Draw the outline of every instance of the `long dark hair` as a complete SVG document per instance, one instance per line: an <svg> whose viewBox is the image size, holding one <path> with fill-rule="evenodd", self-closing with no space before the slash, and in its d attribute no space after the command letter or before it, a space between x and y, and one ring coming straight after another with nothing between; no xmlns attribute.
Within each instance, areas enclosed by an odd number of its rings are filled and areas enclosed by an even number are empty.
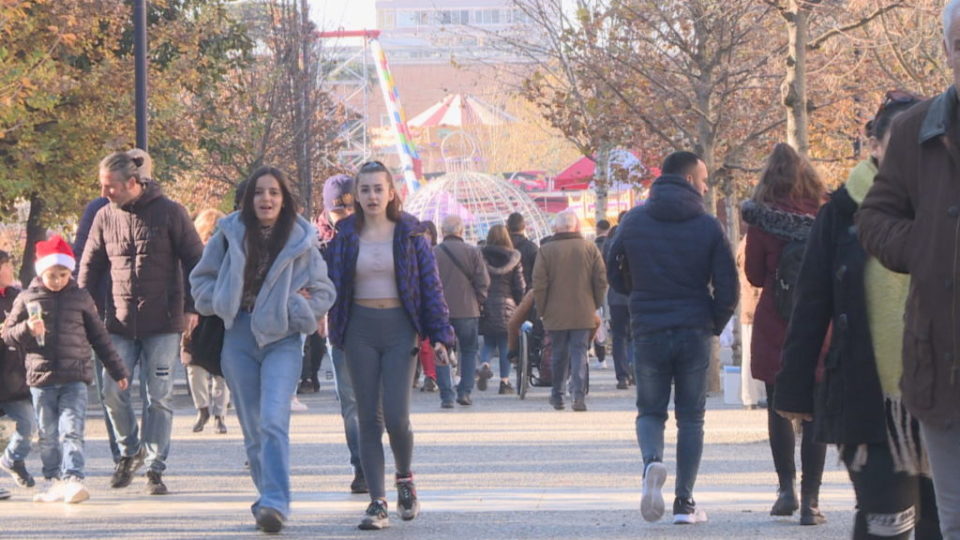
<svg viewBox="0 0 960 540"><path fill-rule="evenodd" d="M386 205L386 214L389 219L394 222L399 221L402 210L402 203L399 192L397 191L394 179L388 168L381 161L369 161L362 164L357 175L354 184L354 204L356 220L356 227L357 231L362 230L364 223L364 212L361 204L359 200L360 176L366 174L371 174L384 173L387 179L388 188L395 194L394 198Z"/></svg>
<svg viewBox="0 0 960 540"><path fill-rule="evenodd" d="M808 160L786 143L777 143L767 160L766 164L753 196L753 200L759 203L770 204L778 202L791 201L813 200L819 203L823 200L826 190L816 171Z"/></svg>
<svg viewBox="0 0 960 540"><path fill-rule="evenodd" d="M244 191L240 211L240 218L246 228L245 239L247 257L244 273L245 283L249 283L256 279L258 263L262 255L263 250L267 250L268 258L268 267L272 264L288 240L297 216L297 206L287 183L285 175L277 168L265 166L254 171L246 181L246 187ZM273 176L278 182L282 195L283 202L280 213L269 238L265 241L261 238L260 231L261 225L254 208L254 200L258 179L268 175Z"/></svg>

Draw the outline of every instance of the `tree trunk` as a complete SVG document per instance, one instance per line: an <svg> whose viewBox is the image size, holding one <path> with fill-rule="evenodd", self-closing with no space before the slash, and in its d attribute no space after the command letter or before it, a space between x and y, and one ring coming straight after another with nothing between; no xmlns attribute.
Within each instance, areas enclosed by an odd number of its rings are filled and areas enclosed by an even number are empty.
<svg viewBox="0 0 960 540"><path fill-rule="evenodd" d="M599 147L596 158L594 179L595 187L595 223L606 218L607 212L609 190L612 180L610 177L610 153L612 149L612 145L608 142L602 142Z"/></svg>
<svg viewBox="0 0 960 540"><path fill-rule="evenodd" d="M725 193L727 221L727 236L733 253L737 254L740 238L740 216L736 191L733 179L726 179L726 186ZM740 302L738 302L735 308L733 319L733 338L732 349L733 365L742 366L742 336L741 329L742 311Z"/></svg>
<svg viewBox="0 0 960 540"><path fill-rule="evenodd" d="M37 242L42 241L46 239L46 228L41 225L41 221L45 206L44 202L37 193L32 193L30 199L30 208L26 225L26 238L19 277L22 287L27 288L36 275L34 265L36 254L35 246Z"/></svg>
<svg viewBox="0 0 960 540"><path fill-rule="evenodd" d="M786 62L786 75L781 89L783 101L787 115L787 142L801 154L806 155L809 150L806 81L806 49L808 41L808 28L809 10L801 5L800 0L789 0L787 9L783 13L787 28L788 38L788 46Z"/></svg>

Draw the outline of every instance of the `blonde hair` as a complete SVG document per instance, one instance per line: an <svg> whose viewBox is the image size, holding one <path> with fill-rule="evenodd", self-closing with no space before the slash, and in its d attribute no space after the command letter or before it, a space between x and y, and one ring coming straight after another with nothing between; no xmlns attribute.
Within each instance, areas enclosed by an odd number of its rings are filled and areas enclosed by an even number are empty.
<svg viewBox="0 0 960 540"><path fill-rule="evenodd" d="M215 232L217 223L225 214L219 210L214 208L206 208L198 213L194 221L194 225L200 238L205 245Z"/></svg>
<svg viewBox="0 0 960 540"><path fill-rule="evenodd" d="M139 148L134 148L126 152L128 156L142 160L140 165L137 166L137 171L140 175L141 179L145 180L153 178L152 171L152 159L148 152Z"/></svg>

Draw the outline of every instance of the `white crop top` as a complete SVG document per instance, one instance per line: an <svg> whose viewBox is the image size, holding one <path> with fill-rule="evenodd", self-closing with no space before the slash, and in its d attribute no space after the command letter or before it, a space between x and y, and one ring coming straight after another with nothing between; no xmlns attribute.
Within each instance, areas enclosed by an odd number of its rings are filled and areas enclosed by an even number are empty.
<svg viewBox="0 0 960 540"><path fill-rule="evenodd" d="M384 242L371 242L360 240L360 244L356 267L354 299L399 299L399 293L396 280L392 240Z"/></svg>

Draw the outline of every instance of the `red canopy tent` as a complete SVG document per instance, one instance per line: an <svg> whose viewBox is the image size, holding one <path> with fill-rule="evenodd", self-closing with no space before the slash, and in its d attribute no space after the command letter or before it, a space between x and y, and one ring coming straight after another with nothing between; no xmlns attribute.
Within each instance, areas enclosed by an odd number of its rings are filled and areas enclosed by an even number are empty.
<svg viewBox="0 0 960 540"><path fill-rule="evenodd" d="M595 161L589 157L584 156L562 171L554 177L554 189L564 191L572 191L589 189L591 183L595 175L596 165ZM648 178L656 178L660 173L659 168L650 168ZM645 184L648 180L643 181Z"/></svg>

